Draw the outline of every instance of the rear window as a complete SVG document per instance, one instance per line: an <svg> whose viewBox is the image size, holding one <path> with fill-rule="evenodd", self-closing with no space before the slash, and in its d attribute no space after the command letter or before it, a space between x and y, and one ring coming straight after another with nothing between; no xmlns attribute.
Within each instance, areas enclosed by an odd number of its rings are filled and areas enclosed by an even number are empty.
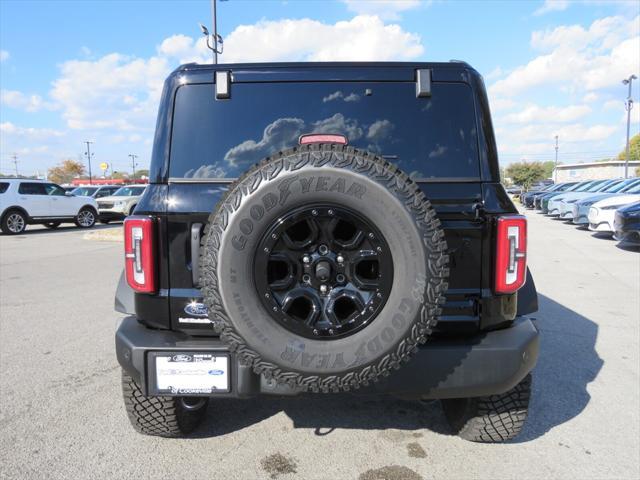
<svg viewBox="0 0 640 480"><path fill-rule="evenodd" d="M97 188L93 187L79 187L74 189L71 193L72 193L77 196L91 196L96 192Z"/></svg>
<svg viewBox="0 0 640 480"><path fill-rule="evenodd" d="M352 146L380 154L396 164L415 179L479 177L478 142L472 89L464 83L433 83L431 97L416 98L415 83L288 83L232 84L231 100L215 101L213 84L189 85L178 89L175 101L169 174L173 178L237 178L255 163L284 149L296 146L300 135L310 133L335 133L345 135Z"/></svg>
<svg viewBox="0 0 640 480"><path fill-rule="evenodd" d="M40 183L25 183L20 183L18 190L18 194L33 195L47 195L46 189L44 184Z"/></svg>
<svg viewBox="0 0 640 480"><path fill-rule="evenodd" d="M0 194L2 194L6 192L8 190L9 184L8 182L0 182Z"/></svg>

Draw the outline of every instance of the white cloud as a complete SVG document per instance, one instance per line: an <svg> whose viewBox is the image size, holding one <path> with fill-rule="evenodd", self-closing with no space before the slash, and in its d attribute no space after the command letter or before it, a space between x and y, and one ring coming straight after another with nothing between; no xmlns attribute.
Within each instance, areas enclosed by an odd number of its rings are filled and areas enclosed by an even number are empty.
<svg viewBox="0 0 640 480"><path fill-rule="evenodd" d="M591 111L591 108L585 105L571 105L564 107L548 106L550 107L542 107L534 104L530 104L521 111L504 116L503 121L507 123L562 123L573 122L588 115Z"/></svg>
<svg viewBox="0 0 640 480"><path fill-rule="evenodd" d="M11 122L2 122L0 125L0 132L3 142L10 136L15 138L18 137L30 140L45 140L58 137L61 137L65 135L64 131L46 128L30 128L17 126Z"/></svg>
<svg viewBox="0 0 640 480"><path fill-rule="evenodd" d="M569 0L545 0L542 6L537 9L533 14L537 16L545 14L550 12L557 11L562 11L568 8L569 4Z"/></svg>
<svg viewBox="0 0 640 480"><path fill-rule="evenodd" d="M27 95L19 91L2 89L0 92L0 104L10 108L24 110L28 112L36 112L42 109L53 109L55 108L53 104L44 101L41 96L35 94Z"/></svg>
<svg viewBox="0 0 640 480"><path fill-rule="evenodd" d="M374 1L352 0L343 0L349 10L360 15L375 15L383 19L398 20L401 12L416 8L421 4L420 0L378 0Z"/></svg>
<svg viewBox="0 0 640 480"><path fill-rule="evenodd" d="M0 62L3 62L9 59L10 57L10 53L6 50L0 50Z"/></svg>
<svg viewBox="0 0 640 480"><path fill-rule="evenodd" d="M556 84L576 90L586 92L617 85L622 77L627 76L629 71L640 67L640 16L627 21L620 17L608 17L594 22L588 30L578 26L563 26L547 32L532 32L532 46L548 52L515 69L506 77L493 84L490 89L494 96L514 96L527 90L544 85Z"/></svg>
<svg viewBox="0 0 640 480"><path fill-rule="evenodd" d="M170 70L169 62L164 57L152 57L146 60L113 53L96 60L73 60L63 63L61 67L61 75L53 84L51 96L62 109L62 115L71 129L107 129L123 131L140 130L151 131L154 125L154 118L164 79Z"/></svg>
<svg viewBox="0 0 640 480"><path fill-rule="evenodd" d="M586 103L591 103L599 99L599 95L593 92L590 92L588 93L582 97L582 101Z"/></svg>
<svg viewBox="0 0 640 480"><path fill-rule="evenodd" d="M624 108L624 101L622 100L609 100L605 102L604 101L603 108L605 110L614 110L612 109L623 110Z"/></svg>
<svg viewBox="0 0 640 480"><path fill-rule="evenodd" d="M239 25L225 40L225 52L222 58L225 63L259 61L361 61L384 60L404 60L416 58L424 52L419 35L405 31L398 24L386 24L377 16L357 16L350 20L329 24L309 19L266 21L261 21L253 25Z"/></svg>

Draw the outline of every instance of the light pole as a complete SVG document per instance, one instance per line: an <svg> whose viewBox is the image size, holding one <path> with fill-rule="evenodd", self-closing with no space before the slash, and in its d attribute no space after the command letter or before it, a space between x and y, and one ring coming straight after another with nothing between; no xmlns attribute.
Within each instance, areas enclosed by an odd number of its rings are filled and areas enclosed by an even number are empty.
<svg viewBox="0 0 640 480"><path fill-rule="evenodd" d="M211 0L211 4L213 28L213 33L211 36L208 30L204 25L200 24L200 28L203 34L206 38L207 46L212 51L213 55L213 63L216 64L218 63L218 55L223 53L223 39L217 32L217 5L216 0ZM210 36L213 41L213 45L210 44Z"/></svg>
<svg viewBox="0 0 640 480"><path fill-rule="evenodd" d="M634 79L637 79L636 75L631 74L628 78L623 80L622 82L624 85L628 85L628 95L625 104L625 108L627 112L627 119L626 142L625 167L625 178L628 178L628 165L630 157L630 121L631 111L633 107L632 92L632 83Z"/></svg>
<svg viewBox="0 0 640 480"><path fill-rule="evenodd" d="M138 155L132 154L127 155L131 158L132 163L132 167L133 173L132 177L135 183L135 171L136 163L135 161L137 157L138 159Z"/></svg>
<svg viewBox="0 0 640 480"><path fill-rule="evenodd" d="M84 155L87 156L88 165L89 177L89 183L91 186L92 182L91 158L94 154L91 153L90 149L90 145L94 143L95 142L88 141L83 142L86 144L87 150Z"/></svg>
<svg viewBox="0 0 640 480"><path fill-rule="evenodd" d="M559 136L555 134L555 154L554 173L554 183L557 183L557 176L558 156L558 151L559 147L558 144Z"/></svg>

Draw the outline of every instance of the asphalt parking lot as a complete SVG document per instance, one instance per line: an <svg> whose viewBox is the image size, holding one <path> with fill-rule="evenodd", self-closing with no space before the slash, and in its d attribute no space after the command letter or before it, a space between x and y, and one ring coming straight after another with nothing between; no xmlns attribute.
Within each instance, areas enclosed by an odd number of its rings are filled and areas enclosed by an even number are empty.
<svg viewBox="0 0 640 480"><path fill-rule="evenodd" d="M172 440L140 436L129 427L121 398L118 366L114 356L113 335L119 316L112 310L114 289L122 266L121 243L84 240L84 232L68 227L53 232L33 227L18 237L0 237L0 475L4 478L75 478L340 479L533 478L640 478L640 253L530 212L529 262L540 296L539 327L542 333L541 356L534 374L534 398L525 432L515 441L502 445L471 444L449 434L439 404L341 395L287 400L269 399L212 402L207 425L190 439Z"/></svg>

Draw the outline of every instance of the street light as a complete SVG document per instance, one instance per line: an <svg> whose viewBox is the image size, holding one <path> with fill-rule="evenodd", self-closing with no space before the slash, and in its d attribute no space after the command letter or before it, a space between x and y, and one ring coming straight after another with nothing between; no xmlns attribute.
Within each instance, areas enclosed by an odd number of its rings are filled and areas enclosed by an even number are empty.
<svg viewBox="0 0 640 480"><path fill-rule="evenodd" d="M133 181L135 184L135 172L136 162L136 158L138 158L138 155L132 154L127 155L131 158L132 164L133 175L132 176Z"/></svg>
<svg viewBox="0 0 640 480"><path fill-rule="evenodd" d="M625 104L625 108L627 112L627 119L626 142L625 167L625 178L628 178L628 165L630 157L630 121L631 111L633 107L632 92L632 81L638 78L633 74L628 77L621 82L625 85L628 85L628 95Z"/></svg>

